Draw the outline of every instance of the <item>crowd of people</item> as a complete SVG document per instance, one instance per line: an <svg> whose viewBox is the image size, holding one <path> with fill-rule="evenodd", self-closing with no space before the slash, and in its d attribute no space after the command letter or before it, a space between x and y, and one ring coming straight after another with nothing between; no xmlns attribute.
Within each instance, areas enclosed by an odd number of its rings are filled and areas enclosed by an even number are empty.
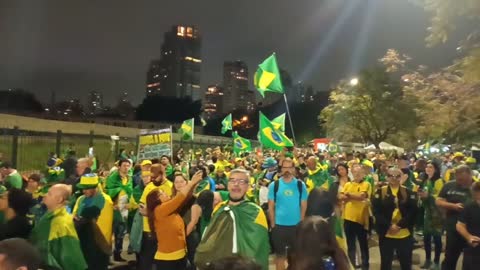
<svg viewBox="0 0 480 270"><path fill-rule="evenodd" d="M111 168L97 160L93 155L78 159L71 149L64 159L50 156L44 173L22 176L7 160L0 163L0 263L1 269L26 269L105 270L115 262L125 262L124 254L135 254L135 260L128 262L132 269L180 269L269 269L269 259L273 252L275 268L297 270L320 269L330 270L371 269L369 252L372 240L378 241L382 270L392 269L393 262L397 259L402 270L412 269L412 255L415 247L423 247L426 256L421 269L456 270L459 257L463 254L463 269L475 269L480 262L480 184L475 159L460 152L428 157L378 153L341 153L315 152L311 149L286 149L280 152L267 150L236 155L218 147L186 154L180 149L173 158L165 156L150 160L133 160L124 150ZM21 247L30 245L30 256L16 254ZM445 257L440 265L440 256L444 249Z"/></svg>

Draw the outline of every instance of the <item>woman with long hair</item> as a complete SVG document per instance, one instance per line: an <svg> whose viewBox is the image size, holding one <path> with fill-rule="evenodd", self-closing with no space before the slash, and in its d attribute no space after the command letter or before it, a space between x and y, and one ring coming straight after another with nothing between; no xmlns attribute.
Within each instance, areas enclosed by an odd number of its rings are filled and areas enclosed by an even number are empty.
<svg viewBox="0 0 480 270"><path fill-rule="evenodd" d="M337 242L334 231L327 220L318 216L313 216L305 218L298 226L295 240L293 253L289 259L289 269L294 270L309 270L313 269L318 270L350 270L351 268L348 259L346 255Z"/></svg>
<svg viewBox="0 0 480 270"><path fill-rule="evenodd" d="M425 264L420 268L425 269L429 269L432 267L431 254L432 246L432 237L435 245L435 256L433 262L433 269L439 269L439 262L442 249L442 241L441 237L443 232L443 228L441 212L435 205L435 201L443 186L444 182L440 175L441 171L439 166L436 162L428 161L425 170L427 177L425 183L418 193L422 201L424 209L424 223L423 227L424 245L426 256Z"/></svg>
<svg viewBox="0 0 480 270"><path fill-rule="evenodd" d="M183 220L179 213L179 211L184 203L191 194L193 189L202 179L202 172L196 172L189 183L177 191L176 195L172 198L162 190L156 189L150 192L147 197L147 212L148 220L151 230L157 235L157 250L154 257L157 270L168 270L172 269L185 270L187 266L187 249L185 231L185 225Z"/></svg>

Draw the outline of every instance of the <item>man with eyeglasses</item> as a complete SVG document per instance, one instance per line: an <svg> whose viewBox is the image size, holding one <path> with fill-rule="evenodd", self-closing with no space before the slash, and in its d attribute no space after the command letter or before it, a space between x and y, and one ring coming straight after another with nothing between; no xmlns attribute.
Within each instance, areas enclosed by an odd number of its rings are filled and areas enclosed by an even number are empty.
<svg viewBox="0 0 480 270"><path fill-rule="evenodd" d="M273 248L276 256L275 260L276 270L284 270L286 259L289 253L289 249L293 247L296 231L296 225L304 218L307 206L307 191L306 186L302 181L295 178L295 166L292 159L286 157L281 164L281 178L271 183L270 182L268 196L269 215L272 232L272 238Z"/></svg>
<svg viewBox="0 0 480 270"><path fill-rule="evenodd" d="M413 229L415 222L415 215L417 206L415 196L410 190L400 184L404 174L399 168L390 168L387 173L388 186L384 186L377 190L372 201L374 215L376 220L376 228L379 238L379 243L381 259L381 270L391 270L394 256L394 252L396 251L402 270L408 270L412 269L413 235Z"/></svg>
<svg viewBox="0 0 480 270"><path fill-rule="evenodd" d="M200 243L197 248L195 256L195 265L200 269L206 269L214 261L234 255L239 255L254 259L257 263L261 265L263 270L268 270L268 258L270 249L268 238L268 227L266 217L262 209L257 205L246 199L246 194L249 188L250 179L250 175L248 171L241 169L235 169L230 172L228 183L229 199L221 203L215 207L209 226L206 229Z"/></svg>

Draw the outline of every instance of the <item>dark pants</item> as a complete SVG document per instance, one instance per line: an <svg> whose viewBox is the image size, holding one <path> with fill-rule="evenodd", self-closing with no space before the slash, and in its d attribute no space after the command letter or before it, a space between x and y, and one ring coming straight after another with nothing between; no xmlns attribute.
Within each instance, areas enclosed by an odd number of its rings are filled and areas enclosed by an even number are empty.
<svg viewBox="0 0 480 270"><path fill-rule="evenodd" d="M183 259L171 261L161 260L155 260L155 262L156 270L185 270L187 265L187 259L185 258L181 258Z"/></svg>
<svg viewBox="0 0 480 270"><path fill-rule="evenodd" d="M452 232L447 231L446 245L445 254L445 258L442 264L441 270L455 270L457 263L458 259L466 245L466 243L462 236L461 236L455 231L450 231Z"/></svg>
<svg viewBox="0 0 480 270"><path fill-rule="evenodd" d="M157 248L157 242L155 237L153 234L144 232L141 247L141 249L138 257L139 257L137 269L140 270L152 270L153 268L154 258Z"/></svg>
<svg viewBox="0 0 480 270"><path fill-rule="evenodd" d="M379 244L381 259L381 270L391 270L394 256L394 252L396 252L402 270L412 270L412 260L413 244L412 237L408 237L401 239L395 239L391 238L381 237L379 240Z"/></svg>
<svg viewBox="0 0 480 270"><path fill-rule="evenodd" d="M126 233L127 226L126 222L122 221L115 221L113 224L113 232L115 240L114 247L114 254L120 255L122 251L123 247L123 243L124 237Z"/></svg>
<svg viewBox="0 0 480 270"><path fill-rule="evenodd" d="M366 270L369 266L369 251L368 244L367 231L361 224L347 220L344 220L344 229L347 242L348 250L348 255L351 262L355 264L356 252L356 240L358 239L359 244L361 253L362 263L362 267Z"/></svg>
<svg viewBox="0 0 480 270"><path fill-rule="evenodd" d="M432 238L433 238L435 247L435 250L434 263L438 264L440 260L440 255L442 251L442 242L441 235L435 235L433 236L429 234L424 234L424 246L426 254L426 261L431 261L432 242Z"/></svg>
<svg viewBox="0 0 480 270"><path fill-rule="evenodd" d="M479 269L480 265L480 246L478 246L474 248L472 247L468 247L464 249L463 263L462 270L474 270Z"/></svg>
<svg viewBox="0 0 480 270"><path fill-rule="evenodd" d="M189 264L187 268L190 270L195 270L196 268L194 262L195 252L198 245L200 241L200 237L199 233L195 230L190 233L190 235L186 238L187 246L187 257Z"/></svg>

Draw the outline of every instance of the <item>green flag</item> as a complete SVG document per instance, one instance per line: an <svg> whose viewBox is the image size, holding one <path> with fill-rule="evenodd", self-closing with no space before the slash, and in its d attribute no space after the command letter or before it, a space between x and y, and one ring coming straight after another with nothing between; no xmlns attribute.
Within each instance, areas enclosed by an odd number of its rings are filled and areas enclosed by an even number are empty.
<svg viewBox="0 0 480 270"><path fill-rule="evenodd" d="M242 152L251 151L252 149L250 140L244 138L240 136L239 136L237 132L234 132L233 135L233 149L234 153L238 155L238 154Z"/></svg>
<svg viewBox="0 0 480 270"><path fill-rule="evenodd" d="M224 118L222 122L222 126L221 133L224 134L229 130L232 130L232 115L230 114Z"/></svg>
<svg viewBox="0 0 480 270"><path fill-rule="evenodd" d="M328 152L333 155L341 151L340 150L340 149L337 143L333 140L328 144L327 148Z"/></svg>
<svg viewBox="0 0 480 270"><path fill-rule="evenodd" d="M285 113L284 113L279 116L273 119L271 122L276 130L283 132L285 132Z"/></svg>
<svg viewBox="0 0 480 270"><path fill-rule="evenodd" d="M293 146L292 142L282 131L275 130L274 126L262 112L260 112L259 130L260 132L260 142L263 146L267 148L271 148L277 150L281 150L287 147Z"/></svg>
<svg viewBox="0 0 480 270"><path fill-rule="evenodd" d="M179 130L181 135L184 140L193 140L194 136L194 118L190 118L192 119L185 120L182 124L180 130Z"/></svg>
<svg viewBox="0 0 480 270"><path fill-rule="evenodd" d="M284 92L283 86L281 80L280 74L276 59L275 54L270 55L264 62L260 64L255 74L254 79L254 84L256 88L260 93L264 97L266 91L274 92L283 94Z"/></svg>

